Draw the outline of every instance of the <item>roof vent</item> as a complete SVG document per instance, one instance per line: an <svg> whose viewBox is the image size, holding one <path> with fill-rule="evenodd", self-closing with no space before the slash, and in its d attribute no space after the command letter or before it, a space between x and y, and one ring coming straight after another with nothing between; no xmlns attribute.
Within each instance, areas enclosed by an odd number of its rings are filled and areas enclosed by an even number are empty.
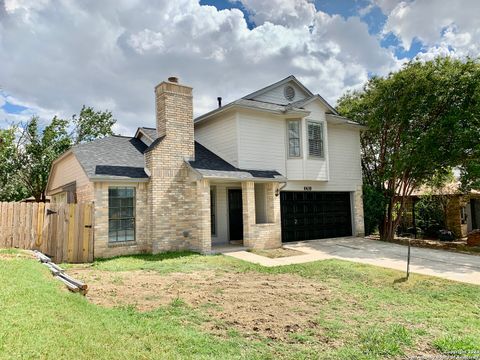
<svg viewBox="0 0 480 360"><path fill-rule="evenodd" d="M284 89L284 94L285 98L289 101L292 101L295 97L295 91L293 87L289 85L286 85Z"/></svg>
<svg viewBox="0 0 480 360"><path fill-rule="evenodd" d="M178 79L179 81L178 77L172 76L168 78L168 81L172 83L178 83Z"/></svg>

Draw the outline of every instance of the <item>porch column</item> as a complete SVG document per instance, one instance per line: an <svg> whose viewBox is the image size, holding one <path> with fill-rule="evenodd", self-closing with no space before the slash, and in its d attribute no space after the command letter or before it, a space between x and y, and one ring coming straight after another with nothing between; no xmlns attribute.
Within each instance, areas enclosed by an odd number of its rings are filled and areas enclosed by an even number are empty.
<svg viewBox="0 0 480 360"><path fill-rule="evenodd" d="M267 221L270 225L270 228L266 234L263 247L267 248L278 248L282 246L281 226L280 203L280 194L276 192L280 185L274 181L269 183L265 184L266 198L266 209Z"/></svg>
<svg viewBox="0 0 480 360"><path fill-rule="evenodd" d="M364 218L363 199L363 192L361 184L360 187L359 185L354 193L354 204L353 208L354 212L354 230L353 235L361 237L365 236Z"/></svg>
<svg viewBox="0 0 480 360"><path fill-rule="evenodd" d="M211 253L211 212L210 205L210 184L209 180L202 179L197 181L197 225L198 223L197 232L197 244L194 244L197 249L203 254L207 254Z"/></svg>
<svg viewBox="0 0 480 360"><path fill-rule="evenodd" d="M254 227L256 222L255 201L255 190L253 181L246 181L242 183L242 197L243 219L243 242L244 246L250 248L254 246L255 236L254 231Z"/></svg>
<svg viewBox="0 0 480 360"><path fill-rule="evenodd" d="M276 192L278 188L278 183L271 182L265 185L266 196L266 200L267 222L270 223L276 223L280 224L280 198L279 193L277 197Z"/></svg>

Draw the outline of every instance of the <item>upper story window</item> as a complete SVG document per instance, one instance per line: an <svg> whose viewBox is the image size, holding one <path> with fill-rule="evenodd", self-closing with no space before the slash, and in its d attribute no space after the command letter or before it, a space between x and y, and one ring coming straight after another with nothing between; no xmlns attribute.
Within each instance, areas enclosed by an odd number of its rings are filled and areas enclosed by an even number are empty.
<svg viewBox="0 0 480 360"><path fill-rule="evenodd" d="M323 124L318 122L307 121L308 145L309 157L324 158L324 147L323 128Z"/></svg>
<svg viewBox="0 0 480 360"><path fill-rule="evenodd" d="M109 242L135 241L135 187L109 187Z"/></svg>
<svg viewBox="0 0 480 360"><path fill-rule="evenodd" d="M287 122L288 140L288 157L301 157L300 126L300 120L290 120Z"/></svg>

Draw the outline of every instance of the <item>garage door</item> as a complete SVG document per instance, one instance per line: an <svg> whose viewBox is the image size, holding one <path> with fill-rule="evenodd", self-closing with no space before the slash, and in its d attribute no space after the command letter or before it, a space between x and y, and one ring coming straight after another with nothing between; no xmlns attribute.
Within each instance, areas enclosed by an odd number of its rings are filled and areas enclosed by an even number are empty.
<svg viewBox="0 0 480 360"><path fill-rule="evenodd" d="M351 213L350 200L350 193L346 192L281 192L281 211L282 233L282 241L285 242L317 239L348 236L352 235Z"/></svg>

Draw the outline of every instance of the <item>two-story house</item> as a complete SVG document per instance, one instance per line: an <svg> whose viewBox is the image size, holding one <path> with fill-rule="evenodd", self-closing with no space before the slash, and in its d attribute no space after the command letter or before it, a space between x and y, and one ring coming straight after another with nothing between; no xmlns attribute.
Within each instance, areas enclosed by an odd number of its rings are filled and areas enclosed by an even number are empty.
<svg viewBox="0 0 480 360"><path fill-rule="evenodd" d="M156 109L156 128L139 127L134 137L111 136L74 147L53 163L47 189L54 202L77 201L93 201L95 210L95 254L102 257L133 253L188 249L209 253L214 245L240 243L249 248L279 248L282 242L363 235L362 177L360 159L360 125L339 115L320 95L313 94L292 75L284 79L233 102L218 108L197 118L193 118L192 89L178 83L178 79L173 77L155 87Z"/></svg>

